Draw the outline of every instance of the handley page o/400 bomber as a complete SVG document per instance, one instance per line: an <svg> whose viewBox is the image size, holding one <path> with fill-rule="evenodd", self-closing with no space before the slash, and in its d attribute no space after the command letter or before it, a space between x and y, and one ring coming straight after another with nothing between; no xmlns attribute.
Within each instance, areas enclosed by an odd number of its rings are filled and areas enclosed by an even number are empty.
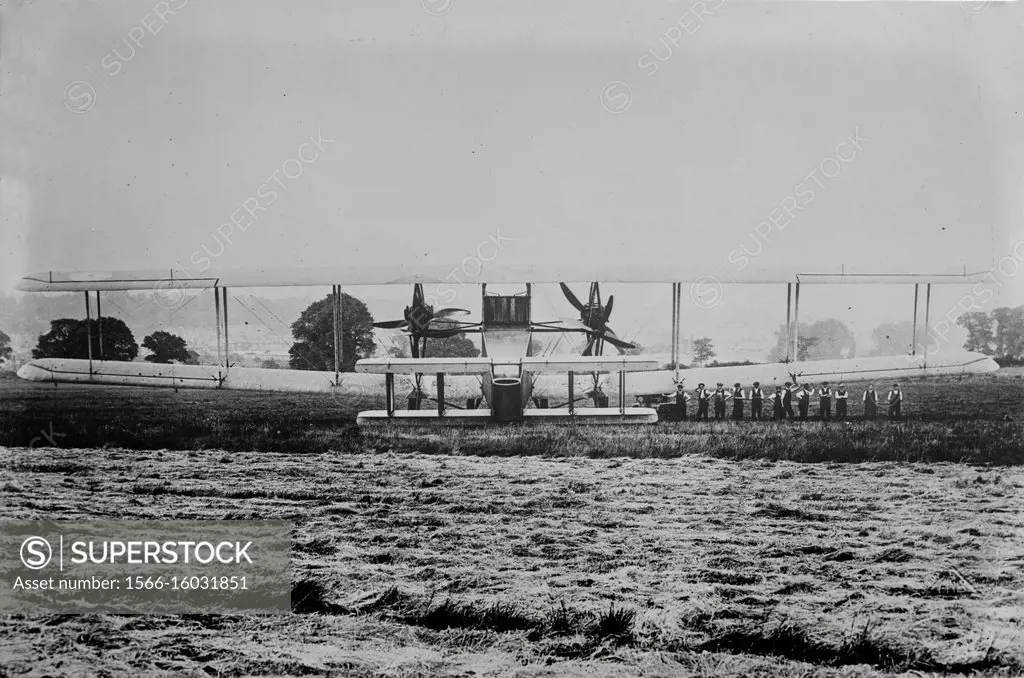
<svg viewBox="0 0 1024 678"><path fill-rule="evenodd" d="M208 366L106 361L91 352L89 359L39 359L22 366L18 376L31 381L195 388L385 395L386 409L361 412L359 424L499 423L533 421L574 421L617 424L657 422L654 408L627 405L627 401L653 402L682 386L757 381L768 388L789 381L888 379L916 376L991 372L999 368L991 358L979 353L918 354L815 361L789 361L796 353L801 284L911 284L915 285L914 326L916 330L919 286L925 285L925 322L928 326L931 284L977 284L985 273L944 273L930 274L773 271L734 276L729 284L786 284L787 362L743 366L664 370L645 356L602 356L606 344L621 352L632 347L608 327L614 299L602 301L599 282L672 284L672 365L678 365L682 283L710 284L708 276L692 277L648 266L601 271L490 266L473 280L481 286L482 321L474 324L453 319L469 312L464 309L436 309L427 302L423 284L444 284L447 268L410 273L406 267L227 270L197 278L163 271L52 272L24 276L18 289L34 292L84 291L87 317L91 317L90 294L95 291L98 316L102 290L147 290L165 296L203 289L215 290L220 365ZM229 364L228 293L229 287L314 286L332 286L336 369L332 372L243 368ZM412 359L360 359L353 374L341 372L341 285L413 285L413 298L400 320L377 323L377 327L403 330L409 336ZM579 320L536 322L532 317L532 285L559 282L568 302L579 312ZM539 332L575 332L588 336L583 355L560 357L530 356L530 337ZM469 359L424 357L427 341L464 332L481 333L482 357ZM521 294L498 295L487 292L487 284L524 284ZM586 303L578 298L567 283L591 283ZM398 407L397 392L408 393L408 409ZM420 407L429 400L437 407ZM581 400L594 406L577 407Z"/></svg>

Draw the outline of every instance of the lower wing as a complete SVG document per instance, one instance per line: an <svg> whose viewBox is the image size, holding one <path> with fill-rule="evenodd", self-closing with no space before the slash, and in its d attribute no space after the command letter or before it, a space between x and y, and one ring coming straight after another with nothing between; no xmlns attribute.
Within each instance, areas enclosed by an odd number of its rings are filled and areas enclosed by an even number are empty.
<svg viewBox="0 0 1024 678"><path fill-rule="evenodd" d="M36 359L21 367L18 376L29 381L100 385L323 393L331 393L358 396L383 396L385 375L346 372L336 376L334 372L133 362L93 361L78 359ZM666 370L625 373L625 389L628 396L674 394L678 380L690 391L702 383L712 387L719 382L729 386L736 382L746 387L757 380L764 389L789 382L901 380L913 377L993 372L999 368L993 359L980 353L963 352L929 357L926 365L922 356L874 356L862 358L687 369L677 372ZM445 381L446 400L481 397L481 376L447 375ZM574 377L575 394L582 397L596 386L611 394L618 394L618 375L575 372ZM539 374L534 377L533 396L557 399L567 395L568 376L561 374ZM415 377L403 374L394 374L396 394L400 395L415 389ZM432 375L421 378L421 389L429 397L436 396L436 380Z"/></svg>

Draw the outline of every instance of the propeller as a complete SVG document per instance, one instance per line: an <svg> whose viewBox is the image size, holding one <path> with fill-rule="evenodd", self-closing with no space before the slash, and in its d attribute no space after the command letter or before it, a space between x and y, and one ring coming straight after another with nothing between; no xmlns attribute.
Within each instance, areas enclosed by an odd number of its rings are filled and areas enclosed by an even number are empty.
<svg viewBox="0 0 1024 678"><path fill-rule="evenodd" d="M454 316L469 315L469 310L458 308L443 308L435 311L433 306L426 304L422 284L418 283L414 285L412 304L404 308L403 319L377 322L373 323L373 327L381 329L399 329L406 330L410 337L412 358L424 357L427 339L431 338L438 339L447 338L466 332L478 331L478 325L453 319Z"/></svg>
<svg viewBox="0 0 1024 678"><path fill-rule="evenodd" d="M599 283L595 282L590 285L588 303L584 304L564 282L559 284L566 298L580 314L579 322L582 326L581 331L588 333L588 341L582 356L602 355L604 343L608 343L616 347L621 354L624 349L635 349L635 344L620 339L607 325L614 303L614 295L609 295L606 304L602 304Z"/></svg>

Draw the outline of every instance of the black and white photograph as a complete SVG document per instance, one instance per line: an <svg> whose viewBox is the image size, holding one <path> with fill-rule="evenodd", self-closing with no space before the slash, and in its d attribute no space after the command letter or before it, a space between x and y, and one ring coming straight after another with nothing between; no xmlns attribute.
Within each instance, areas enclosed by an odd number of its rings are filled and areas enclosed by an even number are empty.
<svg viewBox="0 0 1024 678"><path fill-rule="evenodd" d="M1024 675L1024 7L1012 1L517 0L0 0L0 678L557 676L1004 677Z"/></svg>

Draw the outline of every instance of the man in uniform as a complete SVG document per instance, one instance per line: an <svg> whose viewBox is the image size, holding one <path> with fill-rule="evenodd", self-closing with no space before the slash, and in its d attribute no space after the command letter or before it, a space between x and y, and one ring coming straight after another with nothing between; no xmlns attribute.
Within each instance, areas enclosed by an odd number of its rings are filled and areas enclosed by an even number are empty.
<svg viewBox="0 0 1024 678"><path fill-rule="evenodd" d="M696 395L698 404L698 409L696 417L697 420L708 420L709 410L709 395L704 383L700 383L696 391Z"/></svg>
<svg viewBox="0 0 1024 678"><path fill-rule="evenodd" d="M890 420L898 420L901 416L902 393L898 383L894 383L888 395L888 416Z"/></svg>
<svg viewBox="0 0 1024 678"><path fill-rule="evenodd" d="M734 388L731 395L733 402L732 419L737 420L743 420L744 401L745 397L740 383L738 382L734 384Z"/></svg>
<svg viewBox="0 0 1024 678"><path fill-rule="evenodd" d="M751 420L762 420L763 392L758 381L754 381L750 396L751 402Z"/></svg>
<svg viewBox="0 0 1024 678"><path fill-rule="evenodd" d="M715 390L713 394L715 411L714 419L721 420L725 418L725 404L729 396L723 386L723 382L718 382Z"/></svg>
<svg viewBox="0 0 1024 678"><path fill-rule="evenodd" d="M829 386L828 382L823 382L819 392L819 412L821 421L828 422L831 418L832 392Z"/></svg>
<svg viewBox="0 0 1024 678"><path fill-rule="evenodd" d="M785 416L792 420L795 416L792 405L792 399L793 391L797 389L797 385L792 384L789 382L785 382L783 393L783 405Z"/></svg>
<svg viewBox="0 0 1024 678"><path fill-rule="evenodd" d="M868 384L867 388L863 394L864 412L864 419L872 419L876 417L877 413L877 394L872 384Z"/></svg>
<svg viewBox="0 0 1024 678"><path fill-rule="evenodd" d="M798 401L799 420L807 420L808 416L810 399L812 392L810 384L805 384L797 391Z"/></svg>
<svg viewBox="0 0 1024 678"><path fill-rule="evenodd" d="M848 393L843 382L839 384L835 392L836 407L835 418L836 421L843 421L846 419L847 411L847 407Z"/></svg>

